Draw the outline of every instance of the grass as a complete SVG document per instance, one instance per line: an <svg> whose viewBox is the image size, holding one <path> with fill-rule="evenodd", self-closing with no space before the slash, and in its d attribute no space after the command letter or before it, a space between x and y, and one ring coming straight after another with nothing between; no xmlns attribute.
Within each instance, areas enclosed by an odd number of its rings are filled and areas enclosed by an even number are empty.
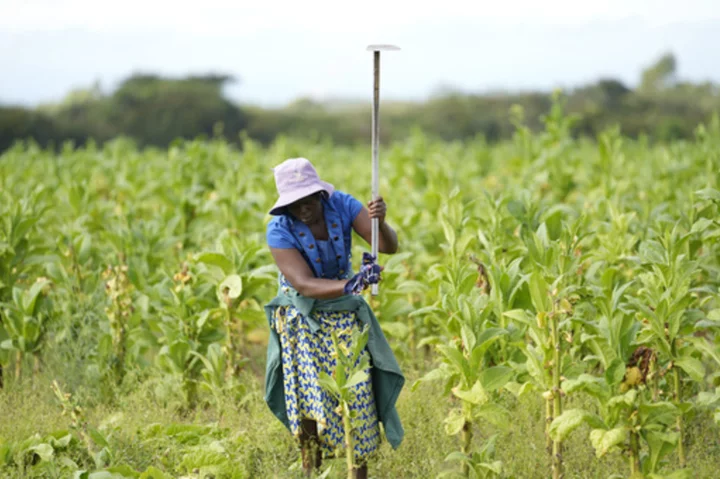
<svg viewBox="0 0 720 479"><path fill-rule="evenodd" d="M153 465L173 477L301 478L299 454L288 432L270 412L263 400L262 375L250 372L243 378L250 396L241 406L235 398L224 396L221 405L225 412L221 418L216 408L206 404L188 416L181 413L179 385L166 377L138 378L131 373L121 387L114 391L116 399L108 403L98 400L97 390L79 386L73 393L84 406L84 416L90 426L100 429L107 439L113 465L125 464L140 472ZM458 438L445 435L442 423L450 406L437 385L423 384L413 393L409 386L419 375L408 370L408 381L397 406L407 435L397 451L384 442L370 466L370 478L431 478L442 472L455 470L455 465L443 461L449 453L459 448ZM36 434L43 437L55 431L69 429L70 419L63 415L50 386L52 379L49 369L35 384L14 384L11 380L0 396L0 406L4 419L0 424L0 472L3 478L48 478L73 477L58 459L63 455L72 458L81 470L95 470L93 459L81 443L77 443L50 462L24 467L3 465L2 444L18 443ZM477 449L489 435L499 433L495 458L503 462L504 476L510 478L543 478L548 476L549 462L545 449L544 410L538 396L533 394L518 399L508 393L501 398L512 413L509 427L505 432L487 424L475 428L474 444ZM565 452L566 478L605 478L615 474L626 477L626 461L617 455L597 460L587 437L590 430L583 428L570 435ZM720 429L709 417L698 415L688 421L688 464L695 478L715 478L720 460ZM345 478L343 457L324 463L324 468L332 467L330 478ZM673 457L667 469L676 468ZM592 407L581 400L579 406ZM257 362L255 370L263 370Z"/></svg>

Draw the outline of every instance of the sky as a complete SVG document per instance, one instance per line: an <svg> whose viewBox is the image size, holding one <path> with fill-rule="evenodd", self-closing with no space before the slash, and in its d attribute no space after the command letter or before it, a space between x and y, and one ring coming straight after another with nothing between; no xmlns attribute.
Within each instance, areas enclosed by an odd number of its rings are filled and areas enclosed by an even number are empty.
<svg viewBox="0 0 720 479"><path fill-rule="evenodd" d="M381 99L420 100L448 88L467 92L510 91L571 87L609 76L635 86L642 70L666 51L676 54L679 78L692 81L720 81L720 64L714 51L720 43L720 3L716 0L608 0L599 3L573 0L507 0L379 1L345 2L322 0L289 1L205 0L192 2L177 0L132 0L99 2L95 0L0 0L0 103L31 106L59 100L72 89L86 87L97 81L108 92L134 72L179 76L190 74L225 73L238 79L226 91L235 102L278 107L303 96L322 100L342 98L371 101L372 57L365 49L368 44L387 43L398 45L402 50L382 55Z"/></svg>

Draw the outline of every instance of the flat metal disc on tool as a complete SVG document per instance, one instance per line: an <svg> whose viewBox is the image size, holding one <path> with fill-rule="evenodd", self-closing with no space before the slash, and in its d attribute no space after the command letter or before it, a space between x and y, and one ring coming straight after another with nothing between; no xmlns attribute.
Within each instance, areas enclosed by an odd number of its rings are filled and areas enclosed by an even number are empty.
<svg viewBox="0 0 720 479"><path fill-rule="evenodd" d="M370 45L367 47L367 51L393 51L400 50L400 48L394 45L384 44L376 44L374 45Z"/></svg>

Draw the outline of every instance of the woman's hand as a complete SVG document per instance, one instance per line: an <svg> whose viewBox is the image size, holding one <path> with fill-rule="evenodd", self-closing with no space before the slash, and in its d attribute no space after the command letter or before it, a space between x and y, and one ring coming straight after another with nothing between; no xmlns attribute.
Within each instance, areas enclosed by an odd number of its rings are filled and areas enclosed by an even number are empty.
<svg viewBox="0 0 720 479"><path fill-rule="evenodd" d="M379 197L375 200L368 202L367 207L363 207L360 213L353 222L353 229L369 244L371 244L372 236L372 219L377 217L379 227L378 252L386 254L395 254L398 249L398 244L397 235L391 226L385 221L386 215L387 207L382 197Z"/></svg>
<svg viewBox="0 0 720 479"><path fill-rule="evenodd" d="M380 226L384 224L387 210L387 206L382 197L378 197L378 200L373 200L368 203L368 209L369 215L371 219L377 218Z"/></svg>
<svg viewBox="0 0 720 479"><path fill-rule="evenodd" d="M382 279L381 274L384 268L375 262L375 258L368 253L366 251L363 255L363 261L359 272L352 277L346 284L344 288L344 293L347 295L359 295L370 285L379 283Z"/></svg>

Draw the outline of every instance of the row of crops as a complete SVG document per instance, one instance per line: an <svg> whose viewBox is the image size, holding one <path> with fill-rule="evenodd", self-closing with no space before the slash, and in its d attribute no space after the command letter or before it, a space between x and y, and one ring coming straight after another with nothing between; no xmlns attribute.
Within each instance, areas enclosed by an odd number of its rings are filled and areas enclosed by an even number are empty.
<svg viewBox="0 0 720 479"><path fill-rule="evenodd" d="M381 190L389 206L387 219L398 231L402 252L382 259L385 270L380 296L368 298L411 381L404 396L430 383L448 397L444 431L457 439L442 471L467 477L508 477L512 465L495 458L500 436L486 433L514 427L504 396L536 397L542 406L548 469L517 477L585 477L564 464L567 451L589 442L599 462L622 456L622 467L607 472L615 477L680 478L694 475L688 449L709 446L688 439L686 424L700 417L720 422L720 123L699 127L694 141L660 145L624 139L618 131L610 129L593 142L570 139L568 121L557 104L539 135L518 124L514 140L501 144L438 142L419 134L382 150ZM370 198L369 148L341 148L325 142L281 138L266 149L247 139L238 151L222 140L178 142L166 150L138 150L126 139L78 148L68 144L57 154L23 143L0 156L0 359L3 387L31 392L50 375L59 413L67 415L67 433L11 441L0 438L0 471L32 477L181 477L253 477L247 466L223 462L219 443L195 463L129 465L113 454L112 440L83 416L84 400L112 405L122 391L152 380L183 417L200 407L213 409L220 419L228 408L243 409L252 380L261 384L267 326L262 308L276 293L276 270L264 242L266 213L276 196L271 167L288 157L307 156L326 180L361 199ZM355 238L354 262L367 247Z"/></svg>

